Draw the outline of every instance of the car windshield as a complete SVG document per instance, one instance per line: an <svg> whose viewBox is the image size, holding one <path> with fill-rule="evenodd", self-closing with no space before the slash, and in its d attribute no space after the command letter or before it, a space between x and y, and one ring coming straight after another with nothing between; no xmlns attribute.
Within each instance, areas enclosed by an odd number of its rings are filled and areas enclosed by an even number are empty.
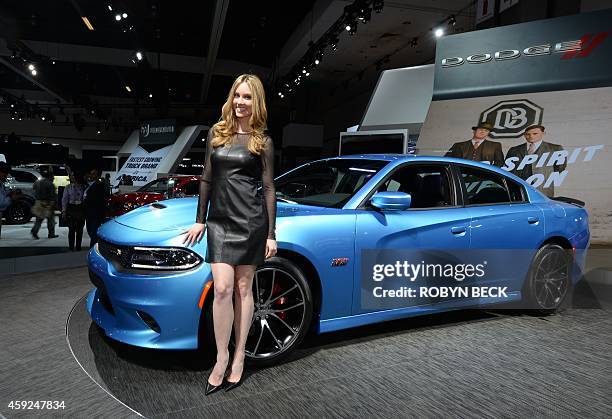
<svg viewBox="0 0 612 419"><path fill-rule="evenodd" d="M141 187L138 191L139 192L160 193L164 193L168 192L168 184L169 178L161 178L153 181Z"/></svg>
<svg viewBox="0 0 612 419"><path fill-rule="evenodd" d="M277 199L289 202L301 204L334 208L340 208L353 197L366 182L389 162L381 160L351 159L330 159L307 164L283 175L275 180L275 186Z"/></svg>

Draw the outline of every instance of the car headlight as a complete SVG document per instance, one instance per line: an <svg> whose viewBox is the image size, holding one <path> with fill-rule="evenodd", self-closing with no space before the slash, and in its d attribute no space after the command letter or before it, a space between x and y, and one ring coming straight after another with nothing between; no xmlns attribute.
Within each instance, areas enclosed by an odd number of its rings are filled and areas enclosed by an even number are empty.
<svg viewBox="0 0 612 419"><path fill-rule="evenodd" d="M202 262L202 259L196 254L190 250L178 248L163 248L141 247L132 247L132 253L128 267L140 269L171 270L184 270L193 268Z"/></svg>

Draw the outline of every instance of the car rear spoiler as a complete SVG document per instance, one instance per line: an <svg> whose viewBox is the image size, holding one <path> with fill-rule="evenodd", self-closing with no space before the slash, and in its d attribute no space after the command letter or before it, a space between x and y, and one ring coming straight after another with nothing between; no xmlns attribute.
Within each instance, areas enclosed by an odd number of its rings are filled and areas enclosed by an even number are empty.
<svg viewBox="0 0 612 419"><path fill-rule="evenodd" d="M580 207L584 207L585 206L585 202L573 198L567 197L554 197L551 199L558 201L576 205Z"/></svg>

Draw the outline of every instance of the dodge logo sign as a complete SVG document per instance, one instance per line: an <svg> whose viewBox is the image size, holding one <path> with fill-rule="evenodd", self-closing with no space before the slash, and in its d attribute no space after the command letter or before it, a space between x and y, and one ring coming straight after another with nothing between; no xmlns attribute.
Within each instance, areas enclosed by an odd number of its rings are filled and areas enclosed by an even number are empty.
<svg viewBox="0 0 612 419"><path fill-rule="evenodd" d="M479 122L489 122L494 126L489 136L492 138L515 138L524 134L524 129L532 124L542 124L543 110L541 107L526 99L520 99L516 100L509 100L500 102L481 113Z"/></svg>

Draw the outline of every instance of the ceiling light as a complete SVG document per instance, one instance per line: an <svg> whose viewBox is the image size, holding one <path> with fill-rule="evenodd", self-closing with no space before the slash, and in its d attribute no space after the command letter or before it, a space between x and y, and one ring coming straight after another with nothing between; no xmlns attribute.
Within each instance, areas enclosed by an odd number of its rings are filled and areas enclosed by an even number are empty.
<svg viewBox="0 0 612 419"><path fill-rule="evenodd" d="M52 65L55 65L56 63L56 61L54 60L52 60Z"/></svg>
<svg viewBox="0 0 612 419"><path fill-rule="evenodd" d="M111 11L113 10L111 5L110 4L107 6L110 12Z"/></svg>
<svg viewBox="0 0 612 419"><path fill-rule="evenodd" d="M128 14L127 13L123 13L122 16L124 19L128 17Z"/></svg>
<svg viewBox="0 0 612 419"><path fill-rule="evenodd" d="M136 51L136 57L140 62L143 58L143 56L142 52L138 51L137 53Z"/></svg>
<svg viewBox="0 0 612 419"><path fill-rule="evenodd" d="M310 72L306 72L305 75L307 78L310 74Z"/></svg>
<svg viewBox="0 0 612 419"><path fill-rule="evenodd" d="M319 59L318 58L314 60L314 64L317 65L320 63Z"/></svg>
<svg viewBox="0 0 612 419"><path fill-rule="evenodd" d="M37 74L37 69L36 71L35 69L31 71L31 74L34 76L38 75Z"/></svg>
<svg viewBox="0 0 612 419"><path fill-rule="evenodd" d="M43 114L41 117L41 120L45 121L43 120L45 120L45 116Z"/></svg>
<svg viewBox="0 0 612 419"><path fill-rule="evenodd" d="M122 18L120 14L116 14L118 15L115 15L115 19L116 21L120 21Z"/></svg>
<svg viewBox="0 0 612 419"><path fill-rule="evenodd" d="M87 17L85 16L83 16L81 17L86 27L91 31L95 30L94 29L91 23Z"/></svg>
<svg viewBox="0 0 612 419"><path fill-rule="evenodd" d="M132 91L130 86L129 85L125 85L125 89L129 92L130 92Z"/></svg>
<svg viewBox="0 0 612 419"><path fill-rule="evenodd" d="M153 98L153 94L151 92L149 95L149 98Z"/></svg>
<svg viewBox="0 0 612 419"><path fill-rule="evenodd" d="M29 70L31 71L35 69L35 66L33 64L29 64L28 67Z"/></svg>
<svg viewBox="0 0 612 419"><path fill-rule="evenodd" d="M444 35L444 30L441 28L437 28L436 30L435 28L434 35L438 38Z"/></svg>
<svg viewBox="0 0 612 419"><path fill-rule="evenodd" d="M98 135L102 133L101 132L98 128L97 133Z"/></svg>
<svg viewBox="0 0 612 419"><path fill-rule="evenodd" d="M451 15L451 16L449 20L449 24L453 26L457 25L456 24L456 19L454 15Z"/></svg>
<svg viewBox="0 0 612 419"><path fill-rule="evenodd" d="M346 31L350 31L351 29L351 25L349 24L347 24L345 28Z"/></svg>

